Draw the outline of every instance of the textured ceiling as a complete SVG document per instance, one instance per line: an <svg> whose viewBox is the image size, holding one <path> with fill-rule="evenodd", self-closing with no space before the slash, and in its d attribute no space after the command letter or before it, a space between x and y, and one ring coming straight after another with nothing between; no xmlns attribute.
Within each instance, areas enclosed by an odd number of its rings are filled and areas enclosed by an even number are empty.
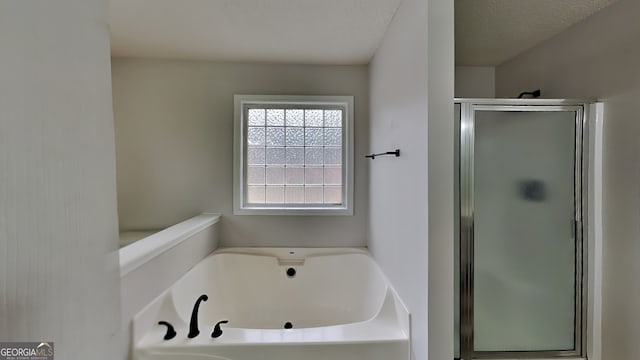
<svg viewBox="0 0 640 360"><path fill-rule="evenodd" d="M543 41L548 39L599 10L615 2L617 0L455 0L455 32L456 65L494 66L498 65Z"/></svg>
<svg viewBox="0 0 640 360"><path fill-rule="evenodd" d="M379 44L401 0L110 0L110 28L112 55L133 57L216 60L221 61L335 64L361 64L368 63Z"/></svg>
<svg viewBox="0 0 640 360"><path fill-rule="evenodd" d="M331 64L361 64L368 63L381 40L401 0L110 0L110 20L112 55L131 57L214 60L223 61ZM549 38L617 0L455 0L456 65L497 65Z"/></svg>

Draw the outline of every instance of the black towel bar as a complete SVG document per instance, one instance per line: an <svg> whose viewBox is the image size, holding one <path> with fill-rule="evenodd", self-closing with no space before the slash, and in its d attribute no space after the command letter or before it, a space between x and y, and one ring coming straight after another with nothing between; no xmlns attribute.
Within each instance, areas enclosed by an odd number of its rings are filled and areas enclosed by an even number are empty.
<svg viewBox="0 0 640 360"><path fill-rule="evenodd" d="M381 153L367 155L364 157L374 159L378 156L391 155L395 155L395 157L399 157L400 155L400 151L401 150L397 149L394 151L389 151Z"/></svg>

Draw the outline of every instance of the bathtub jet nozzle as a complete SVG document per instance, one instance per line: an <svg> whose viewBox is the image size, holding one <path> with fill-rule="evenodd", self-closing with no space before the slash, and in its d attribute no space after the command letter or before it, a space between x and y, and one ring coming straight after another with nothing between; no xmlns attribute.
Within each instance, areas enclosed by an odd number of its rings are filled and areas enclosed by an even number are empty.
<svg viewBox="0 0 640 360"><path fill-rule="evenodd" d="M198 322L198 312L200 304L203 301L207 301L209 297L205 294L204 294L199 297L194 305L192 312L189 330L188 337L189 339L194 338L199 335Z"/></svg>
<svg viewBox="0 0 640 360"><path fill-rule="evenodd" d="M221 320L215 324L214 329L211 335L212 338L217 338L221 336L223 332L220 326L222 324L226 324L230 321L226 320Z"/></svg>

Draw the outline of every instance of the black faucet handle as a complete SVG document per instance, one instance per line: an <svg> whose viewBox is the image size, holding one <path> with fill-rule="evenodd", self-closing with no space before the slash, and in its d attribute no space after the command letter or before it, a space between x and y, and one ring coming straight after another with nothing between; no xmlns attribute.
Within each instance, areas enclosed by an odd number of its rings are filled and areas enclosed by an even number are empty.
<svg viewBox="0 0 640 360"><path fill-rule="evenodd" d="M173 326L169 323L165 321L160 321L159 320L158 325L163 325L167 326L167 330L165 335L163 339L165 340L169 340L175 337L177 334Z"/></svg>
<svg viewBox="0 0 640 360"><path fill-rule="evenodd" d="M221 336L223 332L220 326L222 324L226 324L230 321L226 320L221 320L215 324L214 329L211 335L212 338L217 338Z"/></svg>

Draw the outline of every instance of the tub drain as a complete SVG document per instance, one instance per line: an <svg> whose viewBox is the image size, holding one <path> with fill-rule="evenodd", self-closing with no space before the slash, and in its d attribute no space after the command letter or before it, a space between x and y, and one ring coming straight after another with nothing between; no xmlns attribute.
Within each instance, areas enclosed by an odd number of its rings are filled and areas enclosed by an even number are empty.
<svg viewBox="0 0 640 360"><path fill-rule="evenodd" d="M292 323L290 322L286 322L284 325L284 329L292 329L293 327Z"/></svg>

